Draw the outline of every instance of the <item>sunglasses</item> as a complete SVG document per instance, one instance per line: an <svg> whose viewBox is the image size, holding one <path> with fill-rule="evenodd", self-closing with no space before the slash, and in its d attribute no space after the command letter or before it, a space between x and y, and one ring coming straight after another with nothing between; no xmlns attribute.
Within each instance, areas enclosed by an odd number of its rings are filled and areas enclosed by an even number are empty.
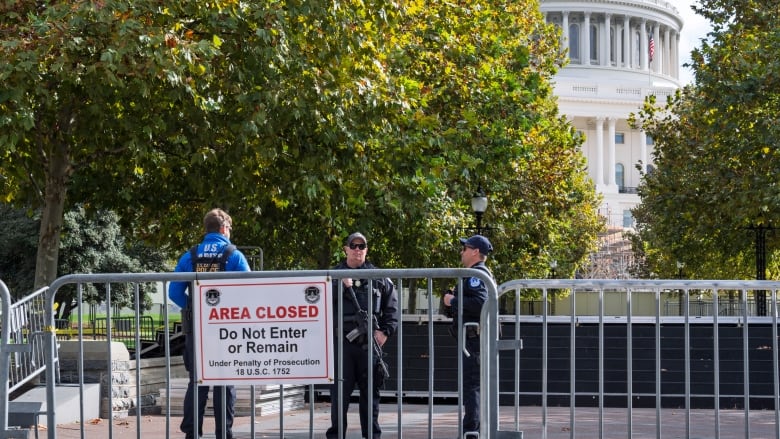
<svg viewBox="0 0 780 439"><path fill-rule="evenodd" d="M365 250L367 246L368 245L364 243L358 244L350 243L349 246L349 248L354 250L355 249Z"/></svg>

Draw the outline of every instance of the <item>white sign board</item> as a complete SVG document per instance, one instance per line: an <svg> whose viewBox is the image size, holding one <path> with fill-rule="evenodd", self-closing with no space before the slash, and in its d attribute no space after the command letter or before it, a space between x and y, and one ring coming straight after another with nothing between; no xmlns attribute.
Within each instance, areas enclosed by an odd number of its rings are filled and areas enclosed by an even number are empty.
<svg viewBox="0 0 780 439"><path fill-rule="evenodd" d="M201 385L313 384L332 383L334 373L333 358L333 345L331 284L326 277L291 277L266 279L244 279L197 281L193 299L193 332L195 344L195 360L197 376Z"/></svg>

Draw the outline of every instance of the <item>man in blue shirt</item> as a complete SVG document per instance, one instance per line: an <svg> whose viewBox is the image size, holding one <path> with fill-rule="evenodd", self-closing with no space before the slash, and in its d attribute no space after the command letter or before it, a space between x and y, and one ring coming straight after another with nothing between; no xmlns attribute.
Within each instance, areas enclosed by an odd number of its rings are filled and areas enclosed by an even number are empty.
<svg viewBox="0 0 780 439"><path fill-rule="evenodd" d="M230 241L232 226L232 218L221 209L213 209L204 216L205 235L202 242L183 254L179 260L175 269L176 272L250 271L247 259ZM183 418L180 428L185 434L186 439L195 439L194 423L195 417L194 390L195 386L192 329L192 312L189 294L187 292L190 282L170 282L168 294L171 300L182 308L182 324L185 334L184 366L189 373L189 381L183 405ZM214 410L216 421L216 439L232 439L232 428L236 395L234 386L215 386L213 390ZM209 386L198 386L197 413L198 433L202 435L204 411L208 398ZM222 407L225 407L225 423L224 428L222 421ZM223 438L223 428L227 434Z"/></svg>

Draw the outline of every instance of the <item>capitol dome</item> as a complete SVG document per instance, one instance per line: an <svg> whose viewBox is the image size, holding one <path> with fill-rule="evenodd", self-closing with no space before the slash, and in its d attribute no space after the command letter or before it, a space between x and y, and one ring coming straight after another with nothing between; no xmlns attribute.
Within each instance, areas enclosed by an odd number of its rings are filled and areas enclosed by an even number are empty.
<svg viewBox="0 0 780 439"><path fill-rule="evenodd" d="M599 214L607 219L609 230L618 231L633 228L634 222L630 209L640 202L636 190L641 177L637 167L641 164L647 171L652 169L653 140L643 132L628 125L628 116L639 111L647 95L655 95L661 103L679 87L679 42L683 21L679 12L672 3L660 0L607 0L595 1L573 0L541 0L540 9L548 23L556 24L561 30L562 46L569 55L569 64L558 72L553 81L560 111L584 137L582 151L588 162L588 171L597 191L604 197Z"/></svg>

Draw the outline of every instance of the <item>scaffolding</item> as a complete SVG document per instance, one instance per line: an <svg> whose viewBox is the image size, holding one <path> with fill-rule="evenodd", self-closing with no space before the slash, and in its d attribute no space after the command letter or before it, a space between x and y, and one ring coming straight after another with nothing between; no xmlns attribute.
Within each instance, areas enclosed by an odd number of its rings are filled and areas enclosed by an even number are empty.
<svg viewBox="0 0 780 439"><path fill-rule="evenodd" d="M581 272L581 277L588 279L632 279L637 263L632 247L631 242L627 234L634 231L633 227L622 226L612 217L624 215L613 215L610 209L602 209L599 213L604 219L606 230L598 235L598 249L590 254L588 264Z"/></svg>

